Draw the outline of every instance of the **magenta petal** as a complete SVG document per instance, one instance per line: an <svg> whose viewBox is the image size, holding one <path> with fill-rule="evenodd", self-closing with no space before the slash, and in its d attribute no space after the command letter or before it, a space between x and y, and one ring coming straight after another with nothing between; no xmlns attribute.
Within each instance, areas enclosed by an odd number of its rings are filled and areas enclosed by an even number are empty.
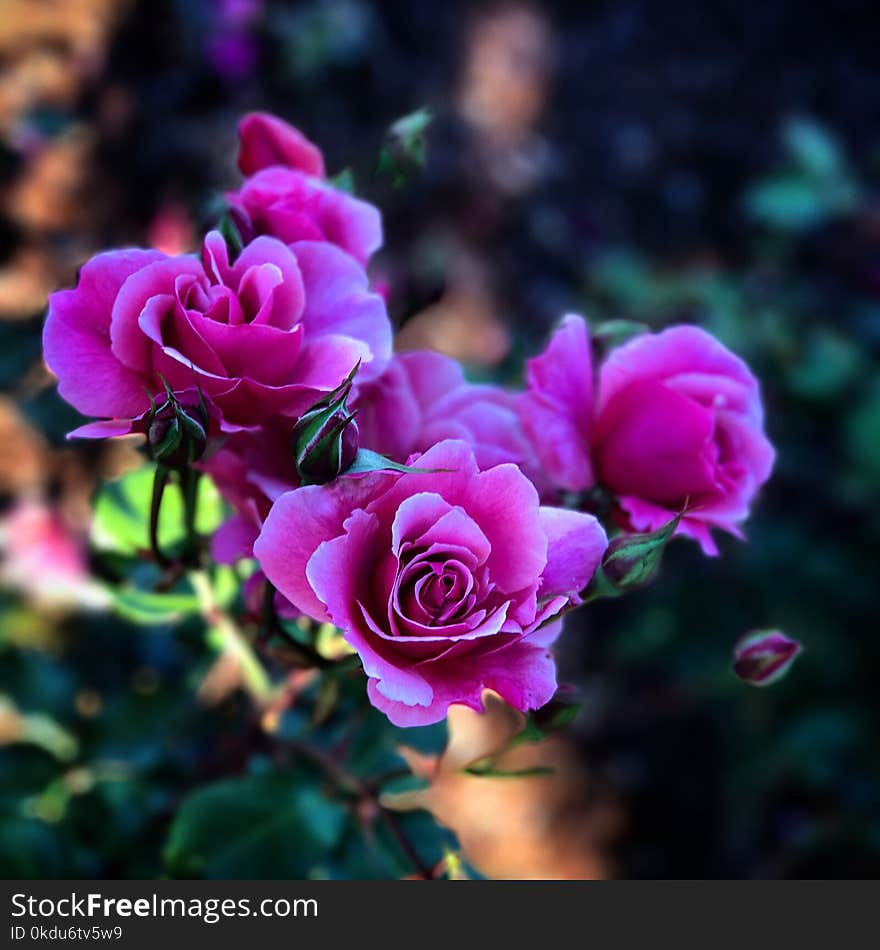
<svg viewBox="0 0 880 950"><path fill-rule="evenodd" d="M469 482L462 506L484 531L491 545L487 566L493 582L500 591L511 593L527 588L540 576L547 562L547 540L541 525L537 492L532 484L514 464L504 464L481 473Z"/></svg>
<svg viewBox="0 0 880 950"><path fill-rule="evenodd" d="M368 695L372 704L385 713L393 724L403 727L427 725L440 721L446 716L450 705L461 704L482 712L482 693L485 688L496 690L507 702L522 711L539 708L551 699L557 688L555 665L551 655L545 648L521 642L509 646L473 664L465 663L431 666L429 679L433 692L431 704L417 705L390 698L379 684L371 680L368 684Z"/></svg>
<svg viewBox="0 0 880 950"><path fill-rule="evenodd" d="M232 379L256 376L260 383L270 386L284 386L299 377L295 370L300 351L302 335L300 326L291 331L283 330L271 325L253 324L228 325L207 319L195 319L200 335L221 361L222 375ZM202 366L196 359L196 364L210 372L218 371Z"/></svg>
<svg viewBox="0 0 880 950"><path fill-rule="evenodd" d="M360 265L365 266L370 257L382 244L382 224L379 209L328 184L293 169L276 166L261 170L248 180L239 192L229 195L230 202L246 214L258 233L271 235L286 243L305 241L329 242L353 257Z"/></svg>
<svg viewBox="0 0 880 950"><path fill-rule="evenodd" d="M221 564L233 564L240 560L253 557L253 545L259 534L259 527L253 519L244 517L240 515L234 515L222 524L213 535L211 546L211 555L213 560Z"/></svg>
<svg viewBox="0 0 880 950"><path fill-rule="evenodd" d="M280 497L271 508L254 547L254 554L269 579L282 594L304 613L321 621L329 620L324 604L316 595L306 576L306 565L321 543L342 534L345 519L375 491L377 482L387 476L366 476L362 478L339 479L329 486L309 486L288 492Z"/></svg>
<svg viewBox="0 0 880 950"><path fill-rule="evenodd" d="M452 358L433 351L413 351L398 354L395 358L408 377L409 386L419 405L424 409L430 407L443 397L459 389L465 382L461 366Z"/></svg>
<svg viewBox="0 0 880 950"><path fill-rule="evenodd" d="M543 354L527 362L527 392L521 397L520 412L523 425L543 466L557 485L572 492L590 488L594 480L589 454L590 427L593 410L592 360L588 328L582 317L571 314L566 316Z"/></svg>
<svg viewBox="0 0 880 950"><path fill-rule="evenodd" d="M144 333L139 322L141 314L152 297L174 295L176 279L185 273L195 277L203 276L202 264L194 257L184 255L172 258L163 258L136 271L122 284L112 309L110 332L113 352L120 361L131 368L144 373L150 373L152 368L151 354L154 344Z"/></svg>
<svg viewBox="0 0 880 950"><path fill-rule="evenodd" d="M548 540L548 557L539 593L542 598L559 594L568 596L583 591L589 583L600 563L607 545L607 538L604 530L595 517L585 513L554 507L542 507L540 511L541 521Z"/></svg>
<svg viewBox="0 0 880 950"><path fill-rule="evenodd" d="M696 502L696 496L716 491L714 459L711 454L714 419L711 411L657 381L634 382L606 404L595 428L595 452L599 477L603 484L618 494L634 495L677 508L689 497Z"/></svg>
<svg viewBox="0 0 880 950"><path fill-rule="evenodd" d="M325 173L323 157L319 148L310 141L297 129L276 116L260 111L243 116L238 128L240 143L238 165L243 175L250 175L266 167L280 165L298 169L309 175L324 177Z"/></svg>
<svg viewBox="0 0 880 950"><path fill-rule="evenodd" d="M423 492L414 494L402 502L395 515L392 527L392 549L395 555L399 556L403 542L413 542L420 548L446 543L461 546L475 555L477 563L484 563L490 552L490 546L483 531L462 508L451 505L437 493Z"/></svg>
<svg viewBox="0 0 880 950"><path fill-rule="evenodd" d="M557 688L556 667L552 656L546 648L532 645L524 641L490 656L482 671L483 682L486 687L495 690L510 704L521 711L536 709L544 705L552 698Z"/></svg>
<svg viewBox="0 0 880 950"><path fill-rule="evenodd" d="M298 242L292 246L300 267L306 292L306 304L302 319L308 337L313 338L325 334L348 336L365 342L369 347L374 361L383 364L391 357L391 326L382 298L369 290L369 282L365 271L355 260L333 245L314 242Z"/></svg>
<svg viewBox="0 0 880 950"><path fill-rule="evenodd" d="M298 262L292 251L282 242L267 236L259 236L246 245L232 267L229 275L223 283L240 292L244 303L247 299L247 285L244 279L260 281L262 294L271 293L271 307L266 322L281 329L289 330L300 320L305 304L305 290ZM268 292L268 283L272 284L272 290Z"/></svg>
<svg viewBox="0 0 880 950"><path fill-rule="evenodd" d="M338 387L360 361L365 364L373 357L367 343L356 338L332 334L328 334L317 338L306 339L296 366L296 380L299 385L326 392Z"/></svg>
<svg viewBox="0 0 880 950"><path fill-rule="evenodd" d="M405 462L409 455L419 447L418 441L422 428L422 411L413 393L409 378L399 356L393 356L379 376L365 381L356 380L349 406L358 410L358 424L362 446L387 456L398 462Z"/></svg>
<svg viewBox="0 0 880 950"><path fill-rule="evenodd" d="M106 419L84 425L68 433L66 439L98 439L122 436L133 433L133 419Z"/></svg>
<svg viewBox="0 0 880 950"><path fill-rule="evenodd" d="M76 289L56 292L50 296L48 313L43 333L43 353L48 366L58 376L60 396L85 415L126 417L140 414L148 405L143 378L119 362L111 348L110 332L111 314L119 289L131 275L163 258L158 251L127 250L99 254L83 266Z"/></svg>
<svg viewBox="0 0 880 950"><path fill-rule="evenodd" d="M547 546L538 511L538 497L534 487L515 465L504 464L485 472L478 472L472 448L462 441L449 440L438 444L413 460L413 465L433 471L405 474L380 498L369 507L378 513L382 522L391 521L395 512L405 499L419 492L435 492L452 505L461 506L484 533L492 547L487 564L493 583L504 593L513 593L533 585L546 564Z"/></svg>
<svg viewBox="0 0 880 950"><path fill-rule="evenodd" d="M376 207L345 192L323 184L314 196L314 213L325 239L345 250L365 266L374 252L382 246L383 236L381 214Z"/></svg>
<svg viewBox="0 0 880 950"><path fill-rule="evenodd" d="M144 337L152 341L168 356L185 366L223 378L229 375L219 355L203 335L203 329L216 324L199 316L186 313L168 296L160 295L150 299L142 311L138 321Z"/></svg>
<svg viewBox="0 0 880 950"><path fill-rule="evenodd" d="M318 599L327 605L327 616L343 630L346 641L358 652L366 674L378 680L377 686L385 697L410 705L427 705L432 700L432 690L422 676L410 669L405 669L390 661L374 644L375 636L366 625L357 601L357 589L374 560L374 541L378 528L376 519L362 510L355 510L345 524L345 533L320 545L309 561L306 570L307 577Z"/></svg>
<svg viewBox="0 0 880 950"><path fill-rule="evenodd" d="M450 702L440 699L433 701L433 693L428 701L422 705L409 704L388 697L382 692L378 679L369 679L367 683L367 694L371 704L386 715L393 725L404 728L428 725L442 721L446 716ZM476 706L469 704L473 708L482 709L482 704Z"/></svg>
<svg viewBox="0 0 880 950"><path fill-rule="evenodd" d="M623 388L638 380L670 379L681 374L703 374L726 377L742 384L750 392L750 402L759 402L757 382L745 362L731 352L707 332L695 326L683 325L669 328L658 334L644 334L613 350L601 367L598 411L602 412L609 401Z"/></svg>

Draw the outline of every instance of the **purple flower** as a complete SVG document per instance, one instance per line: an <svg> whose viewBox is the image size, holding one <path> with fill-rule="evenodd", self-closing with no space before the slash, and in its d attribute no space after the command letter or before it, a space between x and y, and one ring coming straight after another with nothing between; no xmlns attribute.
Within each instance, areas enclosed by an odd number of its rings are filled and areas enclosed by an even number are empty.
<svg viewBox="0 0 880 950"><path fill-rule="evenodd" d="M371 256L382 244L381 215L375 207L317 178L311 177L291 168L271 167L258 172L248 179L239 191L227 196L230 204L245 214L255 233L270 235L288 244L299 241L325 241L346 251L362 264L366 264Z"/></svg>
<svg viewBox="0 0 880 950"><path fill-rule="evenodd" d="M221 416L224 432L256 426L275 413L297 414L340 383L358 361L383 363L390 355L391 329L382 299L369 291L366 273L352 258L329 244L304 241L288 246L270 237L257 237L232 263L223 236L213 231L205 239L201 256L168 257L156 251L127 250L100 254L83 267L77 288L52 294L43 339L46 362L59 378L60 395L83 414L129 421L148 410L150 394L162 393L166 381L174 391L196 388L209 398ZM85 436L114 433L98 426L76 433Z"/></svg>
<svg viewBox="0 0 880 950"><path fill-rule="evenodd" d="M738 677L751 685L762 686L770 685L785 676L795 659L802 651L802 645L797 641L787 637L778 630L759 630L744 635L734 644L733 657L733 669Z"/></svg>
<svg viewBox="0 0 880 950"><path fill-rule="evenodd" d="M239 169L246 177L271 166L283 166L300 171L307 175L322 178L326 175L321 150L297 129L278 117L267 113L250 113L241 119L238 130L240 143L238 162Z"/></svg>
<svg viewBox="0 0 880 950"><path fill-rule="evenodd" d="M246 216L254 233L273 236L288 244L303 240L328 242L344 249L363 265L382 244L381 215L377 208L329 184L325 179L324 161L320 151L296 129L276 117L256 112L243 118L239 129L240 139L239 167L248 177L241 189L227 195L230 205Z"/></svg>
<svg viewBox="0 0 880 950"><path fill-rule="evenodd" d="M533 449L520 424L517 395L495 386L468 383L459 364L449 357L428 350L396 354L378 376L363 383L356 381L351 407L357 409L360 444L402 463L414 452L422 452L444 439L460 439L472 446L477 463L483 470L504 462L516 463L536 485L543 499L550 486L543 474Z"/></svg>
<svg viewBox="0 0 880 950"><path fill-rule="evenodd" d="M710 556L718 552L710 530L717 527L741 537L739 525L747 517L752 499L771 471L775 454L763 430L763 411L757 381L745 363L706 332L693 326L676 326L655 335L647 333L612 351L599 369L598 388L594 396L588 329L580 316L568 315L544 354L528 362L528 391L521 403L523 422L550 477L561 487L573 491L587 490L597 481L616 495L634 531L654 531L686 507L678 532L695 538Z"/></svg>
<svg viewBox="0 0 880 950"><path fill-rule="evenodd" d="M259 58L259 49L256 40L251 36L241 33L224 31L210 38L206 44L206 58L214 70L230 82L244 79L255 71Z"/></svg>
<svg viewBox="0 0 880 950"><path fill-rule="evenodd" d="M287 492L273 505L253 550L269 580L297 609L318 620L335 623L360 656L368 679L368 696L396 725L413 726L440 721L454 702L482 710L482 690L493 689L519 710L536 709L552 698L556 688L555 666L548 647L561 630L560 611L575 602L590 580L606 546L605 532L591 515L540 505L536 489L514 464L503 464L480 472L470 445L446 440L417 458L418 466L432 473L369 474Z"/></svg>

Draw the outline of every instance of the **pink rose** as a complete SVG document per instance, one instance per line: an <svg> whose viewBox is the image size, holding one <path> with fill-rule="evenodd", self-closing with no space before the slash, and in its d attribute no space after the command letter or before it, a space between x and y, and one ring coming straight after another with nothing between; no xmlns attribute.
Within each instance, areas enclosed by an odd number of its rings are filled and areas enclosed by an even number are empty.
<svg viewBox="0 0 880 950"><path fill-rule="evenodd" d="M241 119L238 130L240 142L238 165L245 177L271 166L284 166L301 171L307 175L322 178L326 175L321 150L298 130L278 117L267 113L258 112L248 114Z"/></svg>
<svg viewBox="0 0 880 950"><path fill-rule="evenodd" d="M439 721L454 702L482 709L481 692L490 687L521 711L536 708L549 701L556 688L555 668L548 646L560 632L560 612L578 599L594 573L607 543L603 529L591 515L541 506L533 484L511 463L480 471L468 444L450 440L435 446L418 458L417 466L436 470L429 474L377 474L339 479L327 486L303 488L284 494L271 509L253 550L268 578L297 609L316 619L338 625L363 662L371 702L398 725L413 726Z"/></svg>
<svg viewBox="0 0 880 950"><path fill-rule="evenodd" d="M337 246L350 254L364 266L382 243L381 216L377 208L323 181L293 169L275 166L259 171L247 180L239 191L227 194L230 205L244 214L253 233L273 236L286 243L301 241L324 241Z"/></svg>
<svg viewBox="0 0 880 950"><path fill-rule="evenodd" d="M327 243L297 242L289 247L274 238L260 237L246 246L234 262L229 262L227 244L217 231L206 236L201 254L169 257L155 251L128 250L100 254L83 267L77 288L52 294L43 338L45 360L58 377L61 396L86 415L132 419L149 409L148 394L161 394L164 378L176 391L198 387L220 411L224 431L256 426L273 413L297 414L339 383L358 361L383 363L390 355L391 329L382 299L369 291L366 273L352 258Z"/></svg>
<svg viewBox="0 0 880 950"><path fill-rule="evenodd" d="M320 151L294 128L278 118L264 114L252 114L243 119L239 130L241 141L239 167L249 177L239 191L227 195L230 205L245 217L244 231L273 236L287 243L305 240L328 242L342 248L365 266L371 255L382 246L381 215L377 208L331 185L325 180L324 161Z"/></svg>
<svg viewBox="0 0 880 950"><path fill-rule="evenodd" d="M460 439L471 445L478 465L482 470L504 462L514 462L535 482L543 498L549 484L543 479L536 455L521 426L516 395L493 385L467 383L460 365L454 360L437 352L418 351L396 354L376 378L356 385L351 406L356 409L361 445L403 463L412 453L424 451L444 439Z"/></svg>
<svg viewBox="0 0 880 950"><path fill-rule="evenodd" d="M645 334L612 351L599 370L598 391L594 399L588 330L582 318L569 315L544 354L528 362L528 392L522 403L524 423L550 476L562 487L576 492L590 488L595 480L616 494L635 531L655 530L688 505L678 531L697 540L706 554L718 554L710 530L716 527L741 537L738 525L747 517L751 500L770 474L775 454L763 430L763 411L757 381L745 363L706 332L694 326L676 326L655 335Z"/></svg>

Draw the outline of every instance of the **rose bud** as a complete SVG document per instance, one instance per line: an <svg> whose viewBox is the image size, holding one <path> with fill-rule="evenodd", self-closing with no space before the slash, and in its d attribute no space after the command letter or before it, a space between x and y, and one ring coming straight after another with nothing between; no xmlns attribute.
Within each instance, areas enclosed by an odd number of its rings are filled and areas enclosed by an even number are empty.
<svg viewBox="0 0 880 950"><path fill-rule="evenodd" d="M587 600L603 597L615 597L647 585L654 577L659 567L664 549L677 527L683 515L679 514L656 531L636 534L627 534L616 537L608 544L599 569L596 573L586 594Z"/></svg>
<svg viewBox="0 0 880 950"><path fill-rule="evenodd" d="M754 686L766 686L777 681L786 675L794 660L803 649L799 642L786 636L777 630L759 630L744 635L735 643L733 651L733 670L740 679Z"/></svg>
<svg viewBox="0 0 880 950"><path fill-rule="evenodd" d="M324 484L331 481L351 467L358 452L359 438L355 415L345 406L357 367L338 388L318 402L300 417L293 429L292 440L296 468L303 485Z"/></svg>
<svg viewBox="0 0 880 950"><path fill-rule="evenodd" d="M193 403L188 400L183 403L169 391L166 402L151 413L147 431L147 443L150 456L154 461L172 469L184 469L203 456L207 445L208 415L204 402Z"/></svg>
<svg viewBox="0 0 880 950"><path fill-rule="evenodd" d="M603 558L603 571L615 587L621 590L628 590L644 586L653 578L659 566L663 550L678 525L680 515L656 531L644 533L624 535L616 538L611 541Z"/></svg>

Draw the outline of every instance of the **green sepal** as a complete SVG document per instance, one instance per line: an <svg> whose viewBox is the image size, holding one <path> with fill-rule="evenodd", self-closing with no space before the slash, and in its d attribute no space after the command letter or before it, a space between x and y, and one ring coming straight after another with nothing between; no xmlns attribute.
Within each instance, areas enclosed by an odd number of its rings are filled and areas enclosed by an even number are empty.
<svg viewBox="0 0 880 950"><path fill-rule="evenodd" d="M360 474L370 472L391 471L405 473L429 474L449 470L443 469L427 469L404 465L393 461L382 455L371 450L360 448L354 462L346 471L345 475Z"/></svg>
<svg viewBox="0 0 880 950"><path fill-rule="evenodd" d="M618 536L610 543L602 561L584 595L584 603L603 597L615 597L645 585L653 578L660 564L664 548L675 532L684 514L684 509L658 530L651 532Z"/></svg>

